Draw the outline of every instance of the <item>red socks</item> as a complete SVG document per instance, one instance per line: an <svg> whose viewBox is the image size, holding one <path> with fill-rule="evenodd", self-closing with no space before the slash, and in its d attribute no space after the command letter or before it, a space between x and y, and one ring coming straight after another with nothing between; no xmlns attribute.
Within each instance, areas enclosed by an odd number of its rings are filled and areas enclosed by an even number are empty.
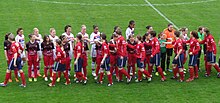
<svg viewBox="0 0 220 103"><path fill-rule="evenodd" d="M64 72L66 73L63 72L63 73L67 83L68 85L70 82L68 76L68 72Z"/></svg>
<svg viewBox="0 0 220 103"><path fill-rule="evenodd" d="M58 78L62 77L61 76L61 72L59 70L58 72Z"/></svg>
<svg viewBox="0 0 220 103"><path fill-rule="evenodd" d="M190 79L194 79L194 69L193 68L189 68L190 75Z"/></svg>
<svg viewBox="0 0 220 103"><path fill-rule="evenodd" d="M56 77L56 73L53 73L53 76L52 85L55 85Z"/></svg>
<svg viewBox="0 0 220 103"><path fill-rule="evenodd" d="M143 73L149 78L150 77L151 77L149 73L144 69Z"/></svg>
<svg viewBox="0 0 220 103"><path fill-rule="evenodd" d="M26 82L24 73L22 73L24 72L20 73L23 86L24 85L26 85Z"/></svg>
<svg viewBox="0 0 220 103"><path fill-rule="evenodd" d="M50 75L51 78L52 76L52 68L49 69Z"/></svg>
<svg viewBox="0 0 220 103"><path fill-rule="evenodd" d="M131 68L131 66L127 66L127 73L130 74Z"/></svg>
<svg viewBox="0 0 220 103"><path fill-rule="evenodd" d="M96 75L97 77L100 69L100 66L98 65L97 64L96 73Z"/></svg>
<svg viewBox="0 0 220 103"><path fill-rule="evenodd" d="M4 84L8 84L7 83L10 77L10 73L6 73Z"/></svg>
<svg viewBox="0 0 220 103"><path fill-rule="evenodd" d="M84 77L87 77L87 69L88 68L84 67L83 68Z"/></svg>
<svg viewBox="0 0 220 103"><path fill-rule="evenodd" d="M219 66L216 64L215 63L214 67L219 74L220 71Z"/></svg>
<svg viewBox="0 0 220 103"><path fill-rule="evenodd" d="M18 68L14 69L14 72L15 78L19 79L18 78L18 69L16 69Z"/></svg>
<svg viewBox="0 0 220 103"><path fill-rule="evenodd" d="M178 68L178 67L174 68L173 69L173 73L175 78L177 78Z"/></svg>
<svg viewBox="0 0 220 103"><path fill-rule="evenodd" d="M153 66L149 66L148 69L149 74L151 75L152 74Z"/></svg>
<svg viewBox="0 0 220 103"><path fill-rule="evenodd" d="M196 67L195 65L194 69L195 77L198 77L198 70L199 70L197 65Z"/></svg>
<svg viewBox="0 0 220 103"><path fill-rule="evenodd" d="M127 76L127 79L130 79L130 75L128 74L124 68L123 68L120 70L118 71L122 73L120 74L125 74L123 75Z"/></svg>
<svg viewBox="0 0 220 103"><path fill-rule="evenodd" d="M138 72L138 80L142 80L142 73L139 69Z"/></svg>
<svg viewBox="0 0 220 103"><path fill-rule="evenodd" d="M134 64L132 67L133 76L135 76L135 71L136 69Z"/></svg>
<svg viewBox="0 0 220 103"><path fill-rule="evenodd" d="M47 74L47 68L44 68L44 73L45 77L49 76Z"/></svg>
<svg viewBox="0 0 220 103"><path fill-rule="evenodd" d="M165 78L164 73L163 75L163 71L161 67L158 67L158 73L162 76L160 77Z"/></svg>
<svg viewBox="0 0 220 103"><path fill-rule="evenodd" d="M32 74L31 67L28 67L28 77L31 78L32 78Z"/></svg>
<svg viewBox="0 0 220 103"><path fill-rule="evenodd" d="M108 80L111 85L112 83L112 75L110 74L108 75L106 76L108 76Z"/></svg>
<svg viewBox="0 0 220 103"><path fill-rule="evenodd" d="M182 80L184 80L184 72L182 71L183 72L179 72L180 78Z"/></svg>
<svg viewBox="0 0 220 103"><path fill-rule="evenodd" d="M100 74L99 82L101 82L103 78L104 74L102 71Z"/></svg>

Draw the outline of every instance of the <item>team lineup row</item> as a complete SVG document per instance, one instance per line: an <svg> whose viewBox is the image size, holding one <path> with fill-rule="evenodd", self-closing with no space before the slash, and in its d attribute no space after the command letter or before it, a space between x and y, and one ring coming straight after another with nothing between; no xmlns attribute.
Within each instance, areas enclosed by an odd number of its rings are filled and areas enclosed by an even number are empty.
<svg viewBox="0 0 220 103"><path fill-rule="evenodd" d="M113 86L112 77L114 73L118 82L123 81L123 75L125 75L127 79L127 83L130 83L132 78L136 79L136 82L141 82L144 74L148 82L150 82L152 77L153 66L156 65L156 71L161 77L161 81L166 81L165 64L166 59L167 70L169 70L170 59L174 50L175 55L172 64L173 79L183 82L185 80L184 69L184 65L189 56L189 73L190 77L185 82L190 82L199 77L198 73L202 48L203 47L205 58L206 77L210 76L212 66L214 66L218 73L217 77L220 77L220 69L216 61L216 45L214 39L209 30L205 27L199 27L198 31L190 31L190 38L188 38L187 33L188 31L186 27L178 31L174 30L172 24L168 24L168 27L162 32L157 35L152 26L147 26L147 32L142 36L140 35L134 36L135 21L131 20L126 31L126 40L122 35L120 27L116 26L109 42L107 41L107 37L105 33L100 33L96 25L93 26L94 32L89 36L86 32L86 26L82 24L81 32L78 33L75 38L71 31L71 26L69 25L65 26L64 30L65 32L59 37L56 36L56 32L54 28L50 28L50 35L46 35L42 38L37 28L34 28L33 34L28 34L30 41L26 43L25 42L22 28L18 28L16 37L11 33L6 34L5 38L4 47L6 58L8 65L4 82L0 84L3 87L7 86L8 81L11 82L11 71L14 70L16 82L19 82L18 78L18 74L20 75L22 82L21 87L26 87L26 82L24 73L22 68L26 60L27 61L28 67L28 81L32 82L33 79L36 83L38 77L41 76L39 71L41 58L43 58L44 68L44 73L43 77L45 81L48 81L48 70L51 82L48 86L55 86L55 81L60 82L61 73L63 73L66 80L65 85L71 84L69 77L71 66L71 60L74 60L74 74L75 82L86 84L87 82L87 63L89 52L88 52L91 45L91 49L92 65L91 63L92 70L92 74L97 83L103 84L104 71L106 71L108 82L108 86ZM136 64L138 68L137 77L136 76ZM127 70L125 70L126 62L127 64ZM180 78L178 80L178 73Z"/></svg>

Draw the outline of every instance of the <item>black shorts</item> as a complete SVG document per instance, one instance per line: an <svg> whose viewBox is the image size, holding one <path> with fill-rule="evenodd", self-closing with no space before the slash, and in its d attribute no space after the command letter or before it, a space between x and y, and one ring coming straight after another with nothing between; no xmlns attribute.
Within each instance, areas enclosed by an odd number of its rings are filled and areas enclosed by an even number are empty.
<svg viewBox="0 0 220 103"><path fill-rule="evenodd" d="M56 62L54 68L55 73L56 72L61 71L59 72L64 72L66 69L66 65L64 64L62 64L58 62Z"/></svg>
<svg viewBox="0 0 220 103"><path fill-rule="evenodd" d="M172 56L173 52L173 48L166 48L167 57L168 56Z"/></svg>

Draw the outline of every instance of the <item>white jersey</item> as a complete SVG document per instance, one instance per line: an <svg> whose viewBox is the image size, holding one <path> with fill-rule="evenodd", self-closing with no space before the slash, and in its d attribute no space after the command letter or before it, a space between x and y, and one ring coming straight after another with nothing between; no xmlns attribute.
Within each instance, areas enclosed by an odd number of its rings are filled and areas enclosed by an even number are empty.
<svg viewBox="0 0 220 103"><path fill-rule="evenodd" d="M56 39L59 39L58 36L52 37L54 36L49 35L50 40L53 42L54 45L53 54L54 52L53 57L56 58Z"/></svg>
<svg viewBox="0 0 220 103"><path fill-rule="evenodd" d="M36 37L36 42L38 42L40 50L39 53L39 57L42 58L41 43L43 42L42 35L40 34L37 35L39 36L35 35Z"/></svg>
<svg viewBox="0 0 220 103"><path fill-rule="evenodd" d="M126 40L128 40L130 35L134 35L134 28L132 28L128 27L126 30Z"/></svg>
<svg viewBox="0 0 220 103"><path fill-rule="evenodd" d="M16 42L20 43L23 49L26 49L24 48L25 46L25 40L24 35L16 35L15 40ZM21 54L21 58L25 58L26 56L24 50Z"/></svg>
<svg viewBox="0 0 220 103"><path fill-rule="evenodd" d="M72 45L74 42L74 36L71 32L70 35L67 35L65 31L62 35L65 35L69 41L70 47L69 55L71 60L73 57L73 45Z"/></svg>
<svg viewBox="0 0 220 103"><path fill-rule="evenodd" d="M89 39L89 35L86 33L85 32L84 36L81 32L77 33L83 35L83 37L83 38L88 39ZM84 40L84 42L89 42L86 40Z"/></svg>
<svg viewBox="0 0 220 103"><path fill-rule="evenodd" d="M96 46L94 41L96 40L100 40L101 36L100 38L100 32L95 33L93 32L90 36L91 52L91 56L94 57L96 57L96 53L95 46Z"/></svg>

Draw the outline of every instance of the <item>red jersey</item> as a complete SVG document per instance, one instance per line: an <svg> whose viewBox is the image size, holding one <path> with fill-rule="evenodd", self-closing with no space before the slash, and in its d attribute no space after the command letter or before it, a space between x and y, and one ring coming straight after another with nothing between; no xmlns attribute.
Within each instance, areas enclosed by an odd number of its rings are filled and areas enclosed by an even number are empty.
<svg viewBox="0 0 220 103"><path fill-rule="evenodd" d="M29 41L30 42L26 43L26 51L27 51L29 56L33 56L37 55L37 51L39 51L40 50L39 45L37 41L35 41L32 43Z"/></svg>
<svg viewBox="0 0 220 103"><path fill-rule="evenodd" d="M74 52L74 57L77 58L77 54L80 53L80 57L82 57L82 51L83 47L81 42L79 42L75 45Z"/></svg>
<svg viewBox="0 0 220 103"><path fill-rule="evenodd" d="M114 40L110 40L109 45L109 50L114 52L110 52L111 55L116 55L117 50L116 46L116 42Z"/></svg>
<svg viewBox="0 0 220 103"><path fill-rule="evenodd" d="M63 47L66 54L66 57L69 57L70 46L69 42L68 42L64 44Z"/></svg>
<svg viewBox="0 0 220 103"><path fill-rule="evenodd" d="M127 47L127 52L131 54L134 54L136 50L137 49L132 48L128 46ZM133 42L128 41L128 44L135 46L138 44L135 42L131 43Z"/></svg>
<svg viewBox="0 0 220 103"><path fill-rule="evenodd" d="M96 45L96 46L95 50L96 48L97 58L101 58L103 53L102 52L102 45Z"/></svg>
<svg viewBox="0 0 220 103"><path fill-rule="evenodd" d="M118 57L119 56L127 56L127 51L126 53L127 47L126 46L126 42L123 36L119 36L116 44L117 50Z"/></svg>
<svg viewBox="0 0 220 103"><path fill-rule="evenodd" d="M136 45L136 54L137 58L140 58L142 62L143 61L144 61L146 56L145 53L145 48L143 43L140 43Z"/></svg>
<svg viewBox="0 0 220 103"><path fill-rule="evenodd" d="M109 54L109 48L107 43L105 42L102 43L102 49L101 47L102 52L102 56L104 56L106 53L108 58Z"/></svg>
<svg viewBox="0 0 220 103"><path fill-rule="evenodd" d="M160 44L157 38L155 37L154 37L151 42L152 50L152 54L150 55L154 55L153 56L157 54L158 53L160 53Z"/></svg>
<svg viewBox="0 0 220 103"><path fill-rule="evenodd" d="M212 35L210 34L207 36L205 36L204 40L199 43L204 44L208 45L207 46L207 49L205 49L209 52L213 52L215 55L217 53L216 46L216 44Z"/></svg>
<svg viewBox="0 0 220 103"><path fill-rule="evenodd" d="M194 56L195 55L198 54L199 50L200 52L200 46L198 40L194 38L189 38L191 39L186 42L191 44L188 45L190 46L189 51L189 53L192 52Z"/></svg>
<svg viewBox="0 0 220 103"><path fill-rule="evenodd" d="M4 43L4 50L8 51L7 52L7 56L10 57L8 56L12 57L13 55L12 51L10 50L11 44L12 43L7 40L5 40Z"/></svg>
<svg viewBox="0 0 220 103"><path fill-rule="evenodd" d="M182 48L182 52L180 53L183 53L183 41L180 39L177 40L172 43L174 47L174 53L177 54L178 54L178 53Z"/></svg>
<svg viewBox="0 0 220 103"><path fill-rule="evenodd" d="M54 44L52 42L46 43L47 42L42 42L41 45L41 49L43 53L44 56L53 56L53 54Z"/></svg>
<svg viewBox="0 0 220 103"><path fill-rule="evenodd" d="M66 56L65 51L60 48L62 47L56 46L56 56L55 61L61 63L61 64L65 64L66 62L66 58L65 60Z"/></svg>
<svg viewBox="0 0 220 103"><path fill-rule="evenodd" d="M12 55L14 56L15 53L17 53L17 57L20 57L19 49L21 49L22 48L21 45L19 43L14 42L11 44L10 51L12 51ZM13 58L14 58L14 57Z"/></svg>
<svg viewBox="0 0 220 103"><path fill-rule="evenodd" d="M151 55L152 54L152 50L151 41L147 42L145 40L144 44L146 55Z"/></svg>

